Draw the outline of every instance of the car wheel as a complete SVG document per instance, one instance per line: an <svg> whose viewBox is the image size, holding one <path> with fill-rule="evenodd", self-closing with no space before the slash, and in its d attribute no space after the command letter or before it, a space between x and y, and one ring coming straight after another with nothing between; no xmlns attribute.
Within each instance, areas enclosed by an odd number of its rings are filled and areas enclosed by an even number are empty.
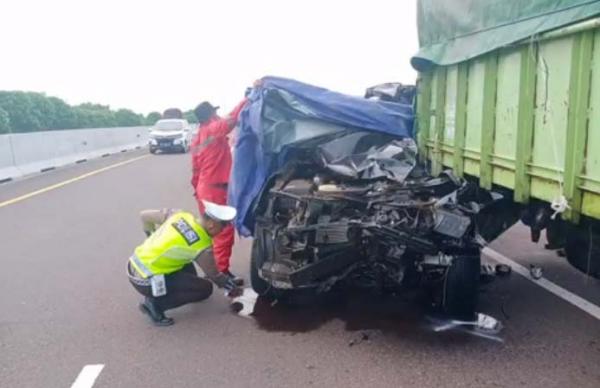
<svg viewBox="0 0 600 388"><path fill-rule="evenodd" d="M255 292L261 296L269 298L269 297L274 298L273 287L260 277L258 269L262 262L260 255L261 255L261 251L258 240L254 238L252 245L250 263L250 282L252 287Z"/></svg>
<svg viewBox="0 0 600 388"><path fill-rule="evenodd" d="M442 295L442 306L444 313L463 319L472 319L476 311L478 302L481 265L480 255L469 255L467 256L456 256L447 270L443 284Z"/></svg>
<svg viewBox="0 0 600 388"><path fill-rule="evenodd" d="M152 148L150 148L149 151L151 154L156 154L156 149Z"/></svg>
<svg viewBox="0 0 600 388"><path fill-rule="evenodd" d="M565 249L568 262L582 272L600 279L600 233L596 227L590 223L585 222L578 226L571 226L568 231L566 238L566 242Z"/></svg>

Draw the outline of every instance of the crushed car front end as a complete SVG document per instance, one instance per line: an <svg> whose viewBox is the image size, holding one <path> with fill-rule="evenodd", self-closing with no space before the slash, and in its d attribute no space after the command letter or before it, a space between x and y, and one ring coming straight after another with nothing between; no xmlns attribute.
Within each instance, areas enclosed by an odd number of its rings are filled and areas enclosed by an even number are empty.
<svg viewBox="0 0 600 388"><path fill-rule="evenodd" d="M517 214L511 209L506 208L507 219L499 220L496 214L507 202L502 194L479 189L477 185L447 173L433 178L417 161L416 147L410 136L375 130L350 122L314 119L314 106L286 91L272 90L263 95L258 140L266 159L262 161L268 173L253 200L245 221L253 231L254 240L251 261L251 284L258 293L271 298L285 299L301 292L317 296L339 285L394 292L409 288L427 287L437 305L451 314L465 316L473 314L476 308L480 274L480 250L484 243L500 234ZM368 105L377 103L364 100Z"/></svg>

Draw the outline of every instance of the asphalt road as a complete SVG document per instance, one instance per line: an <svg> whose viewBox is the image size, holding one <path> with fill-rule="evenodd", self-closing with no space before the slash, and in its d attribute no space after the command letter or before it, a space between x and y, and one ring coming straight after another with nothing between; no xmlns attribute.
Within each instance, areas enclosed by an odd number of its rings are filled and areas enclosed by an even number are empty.
<svg viewBox="0 0 600 388"><path fill-rule="evenodd" d="M105 364L94 387L339 387L515 387L600 387L600 321L516 274L489 284L482 292L481 310L501 320L505 327L500 336L502 341L484 339L459 331L433 333L418 302L410 298L395 299L356 294L301 309L259 304L256 319L241 318L230 311L226 298L218 291L207 301L172 311L177 324L168 328L152 327L136 308L139 298L125 278L125 263L134 246L143 240L137 212L150 207L176 207L196 210L189 185L188 155L160 155L147 157L0 208L0 387L69 387L86 364ZM547 278L599 305L600 283L576 273L560 258L527 241L526 229L517 226L493 244L495 249L521 263L543 263ZM135 157L139 153L128 153L47 173L27 179L0 185L0 203L97 169ZM237 241L232 269L247 277L249 241Z"/></svg>

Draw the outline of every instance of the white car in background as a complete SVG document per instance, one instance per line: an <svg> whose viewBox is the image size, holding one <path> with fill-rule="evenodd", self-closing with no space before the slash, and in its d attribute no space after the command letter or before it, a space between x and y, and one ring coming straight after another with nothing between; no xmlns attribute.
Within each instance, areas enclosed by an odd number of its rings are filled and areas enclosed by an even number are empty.
<svg viewBox="0 0 600 388"><path fill-rule="evenodd" d="M188 121L184 119L161 119L156 122L152 128L150 128L149 141L149 145L150 153L154 154L158 151L176 151L185 153L188 152L192 139L192 129Z"/></svg>

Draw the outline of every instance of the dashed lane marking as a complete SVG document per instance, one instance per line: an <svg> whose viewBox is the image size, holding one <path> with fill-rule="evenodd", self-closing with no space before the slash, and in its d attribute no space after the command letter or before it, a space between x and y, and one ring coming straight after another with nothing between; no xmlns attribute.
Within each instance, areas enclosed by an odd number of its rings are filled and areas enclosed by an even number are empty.
<svg viewBox="0 0 600 388"><path fill-rule="evenodd" d="M95 364L91 365L86 365L81 371L77 377L75 381L71 386L71 388L91 388L94 384L99 375L104 367L104 364Z"/></svg>

